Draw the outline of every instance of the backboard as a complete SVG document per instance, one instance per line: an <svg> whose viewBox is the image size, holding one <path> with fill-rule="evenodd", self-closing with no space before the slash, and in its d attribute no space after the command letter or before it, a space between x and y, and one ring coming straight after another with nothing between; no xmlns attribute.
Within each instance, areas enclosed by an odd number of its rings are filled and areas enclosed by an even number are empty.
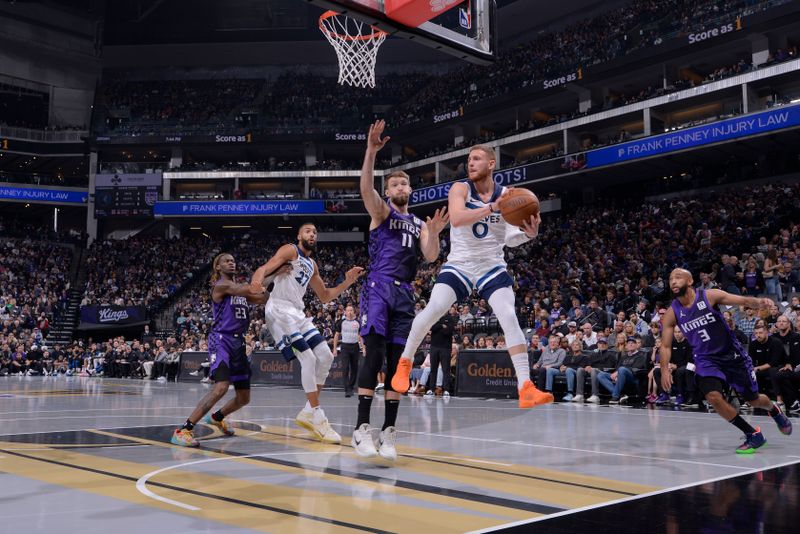
<svg viewBox="0 0 800 534"><path fill-rule="evenodd" d="M405 26L387 16L384 7L384 0L305 0L323 8L332 10L363 21L392 35L403 37L474 63L485 65L494 62L497 50L496 17L496 7L495 0L465 0L460 4L418 27Z"/></svg>

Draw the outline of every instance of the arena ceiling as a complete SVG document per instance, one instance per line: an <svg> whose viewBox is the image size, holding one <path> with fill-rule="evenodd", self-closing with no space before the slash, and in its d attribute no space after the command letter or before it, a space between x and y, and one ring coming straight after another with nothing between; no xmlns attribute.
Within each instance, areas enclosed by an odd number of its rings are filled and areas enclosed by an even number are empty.
<svg viewBox="0 0 800 534"><path fill-rule="evenodd" d="M323 9L303 0L5 0L0 1L8 5L39 5L84 16L101 22L104 47L120 47L163 45L257 43L287 43L308 42L313 49L307 54L301 49L298 53L312 58L319 52L314 45L326 45L317 28L317 20ZM629 0L571 0L567 2L554 2L550 0L496 0L499 8L498 23L501 48L504 42L512 42L525 37L532 32L566 23L574 18L617 7ZM401 58L432 61L423 54L414 59L414 51L422 48L389 42L386 49L400 49L395 55ZM434 54L435 62L447 58Z"/></svg>

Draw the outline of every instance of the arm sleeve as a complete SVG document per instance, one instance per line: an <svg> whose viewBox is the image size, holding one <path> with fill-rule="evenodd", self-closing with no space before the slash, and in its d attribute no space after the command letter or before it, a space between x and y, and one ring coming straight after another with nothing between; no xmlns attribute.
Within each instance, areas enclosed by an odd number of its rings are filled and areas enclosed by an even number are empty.
<svg viewBox="0 0 800 534"><path fill-rule="evenodd" d="M510 248L517 247L531 240L524 232L517 227L513 226L509 224L506 224L505 240L505 245Z"/></svg>

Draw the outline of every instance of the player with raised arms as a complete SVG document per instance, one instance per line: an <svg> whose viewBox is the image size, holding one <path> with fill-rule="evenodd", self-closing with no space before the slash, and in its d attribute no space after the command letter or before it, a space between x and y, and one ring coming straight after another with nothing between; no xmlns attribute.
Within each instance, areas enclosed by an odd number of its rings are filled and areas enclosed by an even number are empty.
<svg viewBox="0 0 800 534"><path fill-rule="evenodd" d="M415 295L411 284L417 272L419 250L428 262L436 261L440 253L439 234L449 222L445 207L424 222L407 211L411 192L410 177L402 171L392 172L385 179L385 201L374 188L373 171L377 152L389 141L390 137L380 138L386 125L381 119L370 126L360 181L360 193L371 219L369 237L370 267L361 295L361 333L365 346L365 358L358 377L358 415L356 427L351 440L353 447L360 456L371 457L378 455L389 460L396 460L396 433L395 426L401 393L392 389L391 381L414 319ZM385 419L376 447L370 426L370 412L378 375L385 363L386 367L385 390Z"/></svg>

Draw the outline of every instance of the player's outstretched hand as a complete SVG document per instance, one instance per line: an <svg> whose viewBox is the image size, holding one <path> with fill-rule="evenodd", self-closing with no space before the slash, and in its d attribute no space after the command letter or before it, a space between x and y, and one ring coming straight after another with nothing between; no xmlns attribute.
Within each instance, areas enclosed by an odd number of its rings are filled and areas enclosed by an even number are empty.
<svg viewBox="0 0 800 534"><path fill-rule="evenodd" d="M529 220L524 221L521 228L526 235L531 238L535 238L539 232L539 227L541 223L541 213L536 214L531 216Z"/></svg>
<svg viewBox="0 0 800 534"><path fill-rule="evenodd" d="M443 207L435 211L433 218L427 216L425 223L429 233L437 235L446 227L449 222L449 214L447 214L447 208Z"/></svg>
<svg viewBox="0 0 800 534"><path fill-rule="evenodd" d="M358 278L364 274L365 270L364 268L359 266L355 266L346 272L345 277L347 282L351 284L355 282Z"/></svg>
<svg viewBox="0 0 800 534"><path fill-rule="evenodd" d="M758 309L768 310L773 304L775 304L773 300L769 298L765 297L761 298L758 298L759 303L758 305Z"/></svg>
<svg viewBox="0 0 800 534"><path fill-rule="evenodd" d="M661 385L664 391L669 392L671 389L673 383L672 370L673 369L661 367Z"/></svg>
<svg viewBox="0 0 800 534"><path fill-rule="evenodd" d="M376 152L382 149L390 139L389 135L381 139L381 136L385 128L385 120L378 120L370 126L367 138L367 146L368 150L373 150Z"/></svg>

